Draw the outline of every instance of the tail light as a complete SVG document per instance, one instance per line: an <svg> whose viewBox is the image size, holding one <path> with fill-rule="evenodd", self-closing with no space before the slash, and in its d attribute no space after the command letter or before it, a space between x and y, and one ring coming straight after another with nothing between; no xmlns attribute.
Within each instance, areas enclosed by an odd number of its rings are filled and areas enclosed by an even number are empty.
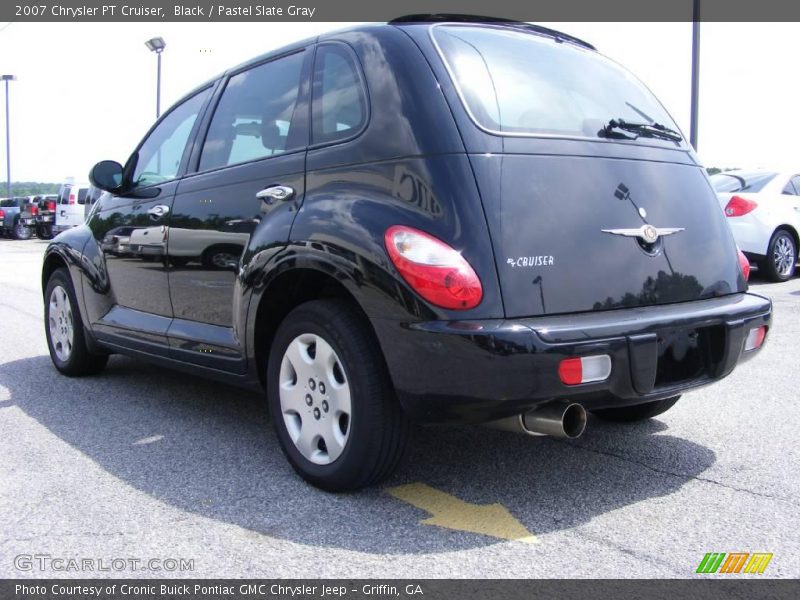
<svg viewBox="0 0 800 600"><path fill-rule="evenodd" d="M609 355L594 355L596 356L576 357L568 358L563 360L559 363L558 372L560 380L566 385L577 385L587 383L602 381L608 378L611 373L611 360Z"/></svg>
<svg viewBox="0 0 800 600"><path fill-rule="evenodd" d="M472 309L482 301L482 285L476 273L460 253L440 240L424 232L405 226L393 226L386 230L384 238L386 247L392 262L403 278L418 294L431 303L444 308L458 310Z"/></svg>
<svg viewBox="0 0 800 600"><path fill-rule="evenodd" d="M0 218L5 218L5 212L2 210L0 210Z"/></svg>
<svg viewBox="0 0 800 600"><path fill-rule="evenodd" d="M76 200L76 198L75 194L69 194L68 200L68 204L70 205L74 205Z"/></svg>
<svg viewBox="0 0 800 600"><path fill-rule="evenodd" d="M30 211L32 216L34 216L38 214L38 208L36 205L32 205Z"/></svg>
<svg viewBox="0 0 800 600"><path fill-rule="evenodd" d="M727 217L738 217L743 216L753 211L758 205L756 202L739 196L732 196L726 206L724 212Z"/></svg>
<svg viewBox="0 0 800 600"><path fill-rule="evenodd" d="M49 201L45 203L46 210L51 211L55 211L56 207L56 202L54 201Z"/></svg>
<svg viewBox="0 0 800 600"><path fill-rule="evenodd" d="M742 271L745 281L748 281L750 276L751 270L750 262L741 250L737 249L738 255L739 265Z"/></svg>

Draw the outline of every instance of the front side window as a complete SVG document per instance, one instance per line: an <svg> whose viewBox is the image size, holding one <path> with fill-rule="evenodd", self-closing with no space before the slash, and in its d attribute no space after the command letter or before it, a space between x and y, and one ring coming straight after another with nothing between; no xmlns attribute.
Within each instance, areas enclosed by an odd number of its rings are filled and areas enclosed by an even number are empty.
<svg viewBox="0 0 800 600"><path fill-rule="evenodd" d="M134 185L139 186L153 185L173 179L177 176L178 170L193 127L210 91L207 89L193 96L172 110L161 120L139 149L139 155L132 178Z"/></svg>
<svg viewBox="0 0 800 600"><path fill-rule="evenodd" d="M346 47L340 44L328 44L319 46L315 59L313 97L313 143L331 142L350 137L360 129L364 123L367 115L366 96L353 57Z"/></svg>
<svg viewBox="0 0 800 600"><path fill-rule="evenodd" d="M255 160L281 154L302 146L303 140L294 141L291 137L293 116L299 93L305 52L299 52L249 69L230 78L213 116L202 151L199 167L202 171Z"/></svg>
<svg viewBox="0 0 800 600"><path fill-rule="evenodd" d="M498 134L599 137L599 131L613 119L631 123L658 124L677 131L676 125L653 95L646 87L622 67L592 50L545 36L509 28L462 25L433 26L433 36L470 115L482 128Z"/></svg>

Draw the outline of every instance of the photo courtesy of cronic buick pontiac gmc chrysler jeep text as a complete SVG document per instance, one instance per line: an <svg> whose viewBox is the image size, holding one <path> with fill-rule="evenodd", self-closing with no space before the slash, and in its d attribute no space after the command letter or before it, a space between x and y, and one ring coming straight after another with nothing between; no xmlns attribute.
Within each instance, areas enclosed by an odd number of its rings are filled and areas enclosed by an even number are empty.
<svg viewBox="0 0 800 600"><path fill-rule="evenodd" d="M663 413L686 391L721 379L762 346L771 323L771 302L747 291L745 266L704 170L665 109L635 77L579 39L534 25L458 16L416 16L324 35L276 51L239 66L189 93L160 118L123 166L110 160L98 163L89 175L93 185L106 191L81 225L59 235L47 248L42 274L47 340L56 369L71 376L99 373L111 353L121 353L252 388L264 388L280 446L297 472L312 484L335 492L367 486L390 476L404 454L411 422L483 423L529 433L576 437L584 431L587 410L612 421L636 421Z"/></svg>

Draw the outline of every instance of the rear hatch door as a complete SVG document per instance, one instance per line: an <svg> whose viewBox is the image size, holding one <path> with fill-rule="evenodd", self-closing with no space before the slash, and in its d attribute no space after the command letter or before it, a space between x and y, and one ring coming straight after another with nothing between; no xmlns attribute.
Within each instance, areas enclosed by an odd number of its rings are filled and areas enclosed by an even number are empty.
<svg viewBox="0 0 800 600"><path fill-rule="evenodd" d="M585 156L503 155L471 155L487 215L507 317L578 312L690 301L732 293L741 287L734 244L721 211L700 167L664 162Z"/></svg>
<svg viewBox="0 0 800 600"><path fill-rule="evenodd" d="M735 244L707 177L673 120L649 90L631 74L578 39L525 24L487 25L456 23L409 29L410 34L432 54L432 61L464 140L483 202L507 317L548 315L692 301L742 291L746 286L738 266Z"/></svg>

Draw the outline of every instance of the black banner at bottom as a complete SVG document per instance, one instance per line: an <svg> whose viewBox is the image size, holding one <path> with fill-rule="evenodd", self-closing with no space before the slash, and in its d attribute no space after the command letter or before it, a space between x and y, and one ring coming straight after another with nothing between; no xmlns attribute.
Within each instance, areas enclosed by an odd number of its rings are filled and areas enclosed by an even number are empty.
<svg viewBox="0 0 800 600"><path fill-rule="evenodd" d="M800 597L800 580L746 579L737 580L721 577L690 580L378 580L292 580L240 579L218 580L96 579L0 580L0 597L4 600L286 600L385 600L399 598L403 600L499 599L517 600L537 598L565 600L638 599L656 600L691 599L795 599Z"/></svg>

